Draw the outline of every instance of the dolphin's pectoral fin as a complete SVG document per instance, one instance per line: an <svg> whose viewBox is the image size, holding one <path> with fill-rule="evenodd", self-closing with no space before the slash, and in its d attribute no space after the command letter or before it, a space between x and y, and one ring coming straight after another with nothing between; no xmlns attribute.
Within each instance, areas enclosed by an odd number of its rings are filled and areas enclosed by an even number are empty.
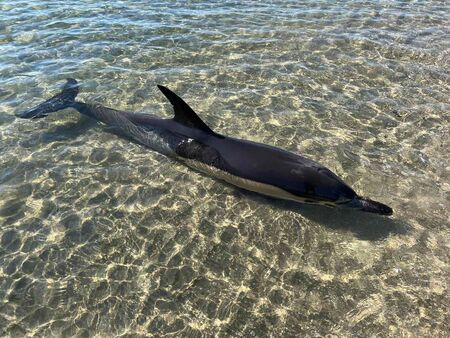
<svg viewBox="0 0 450 338"><path fill-rule="evenodd" d="M194 140L185 140L177 145L175 150L176 154L182 158L195 161L203 164L207 167L212 167L224 171L229 172L229 166L227 162L222 158L220 154L217 150L202 143Z"/></svg>
<svg viewBox="0 0 450 338"><path fill-rule="evenodd" d="M173 106L175 115L174 117L174 121L189 127L201 130L207 133L215 135L214 131L211 130L199 117L187 103L183 101L180 97L164 86L158 85L158 87L170 102Z"/></svg>

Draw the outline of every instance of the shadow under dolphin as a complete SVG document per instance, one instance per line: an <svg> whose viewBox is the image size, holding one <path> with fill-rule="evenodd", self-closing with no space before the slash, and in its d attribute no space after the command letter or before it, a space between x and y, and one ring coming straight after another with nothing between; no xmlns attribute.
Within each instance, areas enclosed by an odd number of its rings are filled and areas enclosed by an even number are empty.
<svg viewBox="0 0 450 338"><path fill-rule="evenodd" d="M270 205L270 207L283 211L289 211L298 213L309 220L331 229L338 230L349 231L362 240L382 240L386 238L390 235L403 235L407 233L411 227L408 223L394 218L380 217L375 214L367 213L362 213L355 209L347 208L336 208L326 207L318 205L297 203L292 201L283 200L261 195L257 193L238 188L232 185L214 178L210 177L209 178L233 188L238 198L242 196L255 202ZM78 121L59 126L50 131L44 131L41 137L41 143L47 143L71 139L75 139L83 134L87 131L98 126L97 122L91 118L82 116ZM102 130L106 132L117 136L137 145L141 144L119 129L111 126L102 126ZM181 163L175 159L170 159L179 165ZM201 175L203 173L193 170Z"/></svg>
<svg viewBox="0 0 450 338"><path fill-rule="evenodd" d="M69 78L62 92L35 107L15 115L22 118L33 119L44 117L51 113L67 108L73 108L82 114L100 121L113 128L113 133L118 134L175 159L199 172L208 174L216 179L242 189L283 200L276 203L285 208L300 211L305 217L323 224L329 224L333 228L337 227L350 229L367 238L381 237L387 233L380 224L389 224L390 232L404 228L391 220L372 217L354 213L352 209L375 214L392 215L392 209L386 205L358 195L342 180L328 169L311 160L275 147L220 135L211 130L182 99L165 87L158 86L174 107L175 115L174 119L162 119L147 114L133 113L75 101L79 88L76 80ZM64 128L44 135L43 140L51 141L59 138L62 132L67 135L78 136L78 132ZM335 210L298 204L290 201L327 206L340 207ZM361 224L355 224L355 218L369 228L365 236L361 232ZM86 129L91 128L87 122Z"/></svg>

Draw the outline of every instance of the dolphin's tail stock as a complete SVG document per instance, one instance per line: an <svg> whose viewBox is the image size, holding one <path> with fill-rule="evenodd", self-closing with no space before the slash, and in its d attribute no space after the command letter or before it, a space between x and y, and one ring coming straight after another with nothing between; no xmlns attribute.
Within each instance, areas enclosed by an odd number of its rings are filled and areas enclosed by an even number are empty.
<svg viewBox="0 0 450 338"><path fill-rule="evenodd" d="M384 215L392 215L393 213L393 209L388 206L379 202L375 201L372 200L364 197L356 196L349 202L349 206L366 212L374 213Z"/></svg>
<svg viewBox="0 0 450 338"><path fill-rule="evenodd" d="M161 130L152 123L155 119L152 115L134 113L118 110L95 104L90 104L78 101L74 101L79 91L79 85L75 79L69 78L60 93L31 109L15 114L21 118L32 119L44 117L51 113L67 108L72 108L84 115L99 121L107 125L112 127L142 144L161 153L168 155L173 155L173 151L168 143L161 135ZM175 138L171 133L168 137Z"/></svg>
<svg viewBox="0 0 450 338"><path fill-rule="evenodd" d="M76 80L72 78L68 78L66 83L63 87L62 91L58 94L49 99L33 108L16 114L16 116L29 119L32 118L41 118L46 116L51 113L67 108L72 107L75 103L75 98L79 91L79 86Z"/></svg>

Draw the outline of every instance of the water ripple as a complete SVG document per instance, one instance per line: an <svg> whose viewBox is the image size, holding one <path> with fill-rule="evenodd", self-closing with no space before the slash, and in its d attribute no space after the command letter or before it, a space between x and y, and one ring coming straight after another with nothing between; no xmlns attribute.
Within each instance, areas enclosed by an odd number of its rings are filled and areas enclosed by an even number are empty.
<svg viewBox="0 0 450 338"><path fill-rule="evenodd" d="M277 1L269 2L199 1L194 3L133 1L1 1L0 10L0 336L91 336L95 335L164 336L387 336L445 336L450 330L448 322L449 238L450 117L448 55L448 6L445 2L357 1ZM67 109L37 121L15 120L14 113L32 106L58 91L63 79L70 76L81 81L80 99L123 109L170 117L171 109L155 86L163 83L182 95L212 128L225 134L271 144L311 157L334 170L360 193L386 202L396 210L392 219L278 201L240 190L205 177L117 135L110 130Z"/></svg>

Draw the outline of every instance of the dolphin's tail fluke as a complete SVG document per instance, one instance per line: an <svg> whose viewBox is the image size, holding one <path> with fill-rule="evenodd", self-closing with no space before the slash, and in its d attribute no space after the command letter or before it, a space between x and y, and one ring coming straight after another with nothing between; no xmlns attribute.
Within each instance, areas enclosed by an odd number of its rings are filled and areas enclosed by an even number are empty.
<svg viewBox="0 0 450 338"><path fill-rule="evenodd" d="M393 209L388 206L379 202L375 201L372 200L364 197L356 196L349 203L350 206L366 212L374 213L384 215L388 215L388 216L393 214Z"/></svg>
<svg viewBox="0 0 450 338"><path fill-rule="evenodd" d="M79 86L76 80L71 78L68 78L66 83L60 93L31 109L16 114L16 116L23 118L41 118L46 116L51 113L67 108L72 107L75 102L75 98L77 95L79 90Z"/></svg>

